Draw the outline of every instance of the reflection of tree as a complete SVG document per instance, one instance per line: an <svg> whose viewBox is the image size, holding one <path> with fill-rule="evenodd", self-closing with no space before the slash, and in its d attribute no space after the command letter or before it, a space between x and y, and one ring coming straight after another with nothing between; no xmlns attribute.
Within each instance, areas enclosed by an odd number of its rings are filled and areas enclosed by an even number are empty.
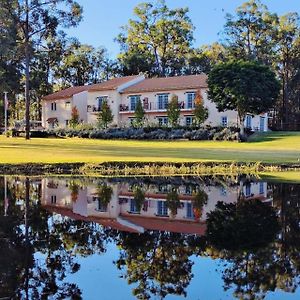
<svg viewBox="0 0 300 300"><path fill-rule="evenodd" d="M172 217L175 217L177 214L177 209L181 206L179 198L179 193L178 195L177 189L173 188L167 195L166 204L167 206L170 211Z"/></svg>
<svg viewBox="0 0 300 300"><path fill-rule="evenodd" d="M128 279L129 284L138 284L133 290L133 294L139 299L149 299L153 296L165 297L169 294L182 295L186 295L186 289L192 278L192 268L193 262L188 258L194 253L196 248L195 237L181 234L155 231L150 231L138 236L131 234L121 232L115 237L117 243L121 249L120 256L116 263L119 269L127 268L124 277Z"/></svg>
<svg viewBox="0 0 300 300"><path fill-rule="evenodd" d="M41 207L41 203L36 197L35 189L29 180L25 179L15 185L15 181L10 181L10 198L7 218L3 216L3 198L0 193L0 279L0 296L16 299L81 299L81 291L76 285L65 281L67 274L77 272L81 266L75 261L74 254L84 256L105 251L104 243L106 235L96 224L72 220L68 218L58 219L54 217ZM19 202L23 198L23 204L17 204L16 195ZM34 253L39 253L36 257Z"/></svg>
<svg viewBox="0 0 300 300"><path fill-rule="evenodd" d="M71 193L71 200L75 203L78 198L79 191L79 187L78 183L77 183L73 180L72 179L69 183L69 189Z"/></svg>
<svg viewBox="0 0 300 300"><path fill-rule="evenodd" d="M204 205L206 205L208 200L208 196L206 192L198 188L194 193L193 196L193 212L196 219L200 219L202 211Z"/></svg>
<svg viewBox="0 0 300 300"><path fill-rule="evenodd" d="M134 188L134 199L136 207L136 209L139 213L140 212L144 204L145 200L145 193L142 189L142 188L138 186Z"/></svg>
<svg viewBox="0 0 300 300"><path fill-rule="evenodd" d="M112 187L111 187L105 183L100 185L97 188L97 194L99 205L99 207L104 207L106 208L110 201L113 193Z"/></svg>
<svg viewBox="0 0 300 300"><path fill-rule="evenodd" d="M207 237L209 246L206 252L211 256L226 259L229 266L224 269L223 276L226 289L235 286L235 296L241 299L257 299L264 298L265 293L270 290L274 290L276 286L276 279L275 275L280 266L274 257L274 242L279 226L275 211L273 208L257 200L238 202L237 204L226 204L222 202L218 202L214 211L208 214L207 223Z"/></svg>

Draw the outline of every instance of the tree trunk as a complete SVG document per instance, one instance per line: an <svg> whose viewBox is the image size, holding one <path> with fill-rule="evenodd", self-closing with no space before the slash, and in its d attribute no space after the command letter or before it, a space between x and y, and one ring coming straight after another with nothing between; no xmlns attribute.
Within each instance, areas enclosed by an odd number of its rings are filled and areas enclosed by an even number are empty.
<svg viewBox="0 0 300 300"><path fill-rule="evenodd" d="M30 72L29 74L30 63L29 42L29 9L28 0L26 0L26 10L25 39L25 124L25 137L27 140L30 139L30 101L29 84L29 80Z"/></svg>
<svg viewBox="0 0 300 300"><path fill-rule="evenodd" d="M245 133L245 127L244 123L245 119L245 115L241 113L238 113L240 124L240 136L243 137L244 137Z"/></svg>

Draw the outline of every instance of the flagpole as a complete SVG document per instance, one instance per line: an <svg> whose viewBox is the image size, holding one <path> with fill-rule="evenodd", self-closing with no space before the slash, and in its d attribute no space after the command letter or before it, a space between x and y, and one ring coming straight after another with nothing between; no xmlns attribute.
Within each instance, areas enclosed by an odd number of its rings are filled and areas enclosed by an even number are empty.
<svg viewBox="0 0 300 300"><path fill-rule="evenodd" d="M5 97L4 104L4 114L5 116L4 115L5 122L4 120L5 126L5 136L7 136L7 111L8 101L7 96L8 92L4 92Z"/></svg>

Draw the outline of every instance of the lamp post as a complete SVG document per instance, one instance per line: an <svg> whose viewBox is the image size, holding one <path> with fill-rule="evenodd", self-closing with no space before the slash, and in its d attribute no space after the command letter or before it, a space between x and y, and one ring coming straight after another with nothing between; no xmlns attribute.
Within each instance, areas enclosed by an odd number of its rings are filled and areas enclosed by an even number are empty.
<svg viewBox="0 0 300 300"><path fill-rule="evenodd" d="M5 132L5 136L7 136L7 114L8 104L8 100L7 96L8 92L4 92L5 97L4 102L4 120Z"/></svg>

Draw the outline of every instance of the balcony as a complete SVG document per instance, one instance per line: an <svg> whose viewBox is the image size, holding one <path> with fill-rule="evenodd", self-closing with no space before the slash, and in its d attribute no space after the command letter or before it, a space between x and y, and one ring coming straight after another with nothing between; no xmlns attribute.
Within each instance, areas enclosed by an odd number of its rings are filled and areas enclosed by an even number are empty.
<svg viewBox="0 0 300 300"><path fill-rule="evenodd" d="M101 107L100 107L93 105L88 105L87 108L87 112L94 113L100 112L101 111Z"/></svg>
<svg viewBox="0 0 300 300"><path fill-rule="evenodd" d="M167 104L154 102L142 102L145 112L153 112L166 111L167 109ZM131 109L130 105L124 104L120 104L119 109L121 114L122 113L133 113L135 109ZM180 101L179 104L179 108L182 110L191 110L195 107L187 107L187 105L184 101Z"/></svg>

